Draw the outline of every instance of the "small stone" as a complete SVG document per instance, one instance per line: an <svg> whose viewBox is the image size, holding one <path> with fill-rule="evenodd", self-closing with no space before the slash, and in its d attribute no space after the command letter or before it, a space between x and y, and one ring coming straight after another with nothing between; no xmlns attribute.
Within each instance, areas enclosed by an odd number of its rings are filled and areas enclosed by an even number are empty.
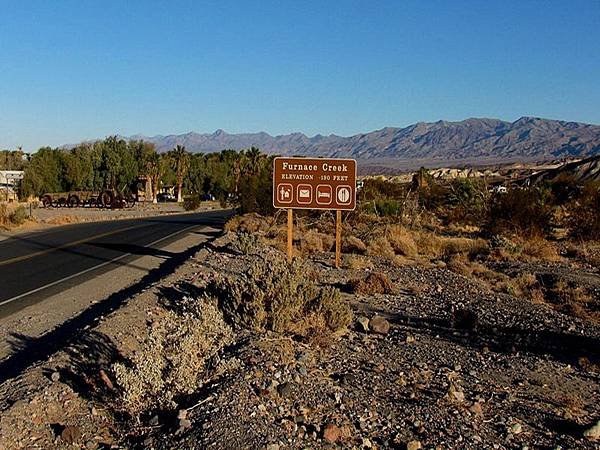
<svg viewBox="0 0 600 450"><path fill-rule="evenodd" d="M66 426L61 433L61 439L67 443L73 444L80 440L82 436L81 430L76 426Z"/></svg>
<svg viewBox="0 0 600 450"><path fill-rule="evenodd" d="M180 419L178 423L179 424L179 428L177 431L178 435L179 434L188 429L192 427L191 421L188 419Z"/></svg>
<svg viewBox="0 0 600 450"><path fill-rule="evenodd" d="M293 388L292 383L288 382L286 382L277 386L277 390L278 394L282 397L289 397L292 393Z"/></svg>
<svg viewBox="0 0 600 450"><path fill-rule="evenodd" d="M469 409L469 411L477 416L483 416L483 410L480 402L475 402Z"/></svg>
<svg viewBox="0 0 600 450"><path fill-rule="evenodd" d="M385 318L378 316L374 316L369 322L370 329L375 333L385 335L389 332L390 326L389 322Z"/></svg>
<svg viewBox="0 0 600 450"><path fill-rule="evenodd" d="M52 382L58 382L60 379L60 373L58 371L54 371L51 375L51 378Z"/></svg>
<svg viewBox="0 0 600 450"><path fill-rule="evenodd" d="M276 443L271 443L266 446L266 450L278 450L280 449L280 445Z"/></svg>
<svg viewBox="0 0 600 450"><path fill-rule="evenodd" d="M152 426L158 426L159 422L159 418L158 415L154 415L149 421L149 425Z"/></svg>
<svg viewBox="0 0 600 450"><path fill-rule="evenodd" d="M112 382L106 373L102 368L99 372L100 378L108 389L112 391L114 390L114 386Z"/></svg>
<svg viewBox="0 0 600 450"><path fill-rule="evenodd" d="M584 437L590 440L600 440L600 419L596 424L587 430L583 433Z"/></svg>
<svg viewBox="0 0 600 450"><path fill-rule="evenodd" d="M340 376L339 380L342 385L349 385L353 384L356 380L356 376L351 373L345 373Z"/></svg>
<svg viewBox="0 0 600 450"><path fill-rule="evenodd" d="M331 424L327 424L324 428L323 435L323 439L329 443L333 443L337 442L340 437L341 432L339 428L334 424L329 423Z"/></svg>
<svg viewBox="0 0 600 450"><path fill-rule="evenodd" d="M362 316L357 319L358 327L358 329L363 332L368 332L369 330L369 319L366 317Z"/></svg>
<svg viewBox="0 0 600 450"><path fill-rule="evenodd" d="M406 338L405 342L409 344L415 342L415 338L413 336L409 335L407 335Z"/></svg>
<svg viewBox="0 0 600 450"><path fill-rule="evenodd" d="M463 402L465 399L464 392L454 384L451 384L449 390L448 395L451 401Z"/></svg>
<svg viewBox="0 0 600 450"><path fill-rule="evenodd" d="M177 415L177 419L181 420L182 419L186 419L188 411L186 409L182 409L180 410L179 410Z"/></svg>
<svg viewBox="0 0 600 450"><path fill-rule="evenodd" d="M421 442L417 440L413 440L413 441L408 442L406 446L407 450L418 450L422 448Z"/></svg>
<svg viewBox="0 0 600 450"><path fill-rule="evenodd" d="M363 438L362 443L362 447L365 448L372 448L372 445L371 441L367 438Z"/></svg>
<svg viewBox="0 0 600 450"><path fill-rule="evenodd" d="M512 425L510 429L510 432L515 435L520 434L522 431L522 426L520 423L516 423Z"/></svg>

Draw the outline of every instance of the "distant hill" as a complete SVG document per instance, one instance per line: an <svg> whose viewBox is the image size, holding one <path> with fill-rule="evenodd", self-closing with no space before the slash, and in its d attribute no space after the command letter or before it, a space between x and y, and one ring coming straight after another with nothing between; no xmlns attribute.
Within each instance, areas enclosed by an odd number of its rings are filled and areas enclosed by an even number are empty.
<svg viewBox="0 0 600 450"><path fill-rule="evenodd" d="M305 156L350 157L370 163L385 160L421 161L434 160L440 161L493 160L497 161L527 159L547 160L568 157L585 157L600 153L600 126L587 124L529 117L523 117L512 123L495 119L473 118L458 122L439 121L432 123L417 123L404 128L389 127L367 133L346 137L334 135L309 137L301 133L273 136L264 132L240 134L229 134L222 130L209 134L189 133L181 135L156 136L150 137L139 135L128 137L153 142L159 151L168 151L178 144L183 145L191 152L212 152L227 149L241 149L255 146L269 153Z"/></svg>
<svg viewBox="0 0 600 450"><path fill-rule="evenodd" d="M596 181L600 181L600 155L578 161L570 162L555 168L541 171L534 174L529 177L530 181L534 184L543 181L551 181L563 176L571 177L579 182Z"/></svg>

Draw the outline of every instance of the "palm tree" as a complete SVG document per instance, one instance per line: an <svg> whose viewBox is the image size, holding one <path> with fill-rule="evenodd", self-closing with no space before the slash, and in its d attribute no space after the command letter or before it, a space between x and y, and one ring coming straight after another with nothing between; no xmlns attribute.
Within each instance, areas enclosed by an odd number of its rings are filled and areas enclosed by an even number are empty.
<svg viewBox="0 0 600 450"><path fill-rule="evenodd" d="M182 192L183 182L186 175L189 169L190 165L190 154L186 151L185 146L177 145L174 149L169 152L169 159L172 167L176 174L177 186L177 201L182 203L183 199Z"/></svg>
<svg viewBox="0 0 600 450"><path fill-rule="evenodd" d="M264 156L259 149L255 147L252 147L244 153L246 157L248 162L247 166L249 173L253 176L257 175L261 167L262 160L264 159Z"/></svg>
<svg viewBox="0 0 600 450"><path fill-rule="evenodd" d="M152 192L152 199L153 203L157 203L157 194L160 181L163 175L164 170L163 159L159 154L154 152L148 155L146 162L146 174L151 184L150 188Z"/></svg>

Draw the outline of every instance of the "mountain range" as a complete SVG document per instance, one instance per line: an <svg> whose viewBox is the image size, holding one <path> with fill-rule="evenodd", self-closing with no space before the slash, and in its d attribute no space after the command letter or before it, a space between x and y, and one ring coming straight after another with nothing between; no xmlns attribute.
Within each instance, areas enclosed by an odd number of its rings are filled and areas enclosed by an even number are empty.
<svg viewBox="0 0 600 450"><path fill-rule="evenodd" d="M441 121L430 123L419 122L404 128L387 127L379 130L346 137L331 134L326 136L320 134L310 137L300 133L272 136L265 132L236 134L230 134L222 130L204 134L192 132L180 135L152 136L134 135L127 138L153 142L159 152L167 151L178 145L184 145L189 152L212 152L227 149L242 149L254 146L270 154L305 156L348 157L371 163L378 161L411 160L425 161L429 160L452 162L480 160L540 160L589 156L600 153L600 126L588 124L530 117L523 117L513 122L484 118L472 118L457 122Z"/></svg>

